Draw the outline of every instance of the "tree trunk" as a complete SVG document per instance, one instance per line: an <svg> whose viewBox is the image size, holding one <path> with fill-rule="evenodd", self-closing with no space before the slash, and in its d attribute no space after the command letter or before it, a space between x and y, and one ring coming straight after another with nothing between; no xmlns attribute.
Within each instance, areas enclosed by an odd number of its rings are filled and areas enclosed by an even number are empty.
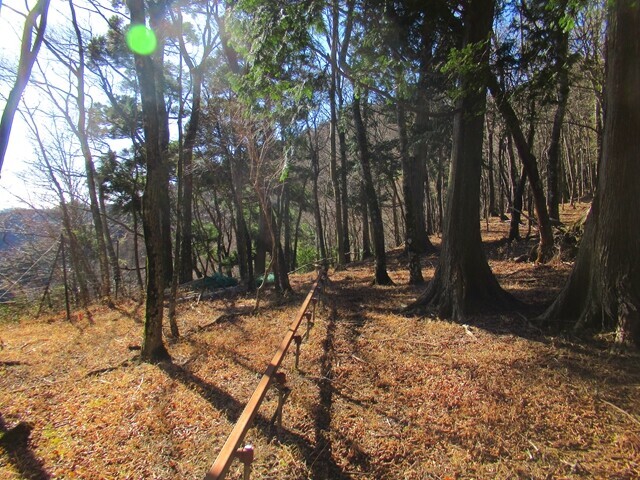
<svg viewBox="0 0 640 480"><path fill-rule="evenodd" d="M133 240L134 258L134 262L136 273L136 277L138 285L141 293L144 287L144 283L141 272L142 268L140 264L140 255L138 241L139 230L138 223L138 218L137 207L132 211L133 223Z"/></svg>
<svg viewBox="0 0 640 480"><path fill-rule="evenodd" d="M289 182L285 181L282 192L283 200L282 218L283 222L283 239L284 261L285 269L289 272L293 270L292 266L293 264L292 259L291 216L290 206L291 201L290 186Z"/></svg>
<svg viewBox="0 0 640 480"><path fill-rule="evenodd" d="M398 135L400 143L400 158L402 169L402 195L404 199L405 243L405 251L410 251L416 254L436 252L427 235L427 227L424 214L424 197L425 193L424 184L426 177L425 154L426 150L424 142L420 142L421 148L416 149L415 154L411 155L409 151L409 144L406 115L402 102L398 102L396 109L396 119L398 126ZM424 134L427 125L422 125L420 134ZM425 123L427 119L417 119L421 122ZM420 279L416 279L417 283L421 283Z"/></svg>
<svg viewBox="0 0 640 480"><path fill-rule="evenodd" d="M567 59L569 39L569 31L558 26L554 34L556 38L555 47L556 51L555 66L558 84L557 97L557 105L552 128L549 146L547 150L547 202L549 214L551 221L560 223L559 208L560 199L559 186L559 181L560 177L559 173L561 156L561 133L569 95L569 68L567 64Z"/></svg>
<svg viewBox="0 0 640 480"><path fill-rule="evenodd" d="M173 272L173 256L171 222L171 205L169 193L169 167L168 156L170 136L169 127L169 118L165 99L164 54L163 35L167 28L166 14L170 0L160 0L155 2L149 2L149 24L158 37L158 45L153 55L155 66L153 72L155 76L154 80L159 129L159 140L162 162L157 165L157 174L159 178L159 183L166 186L156 192L156 203L155 208L160 210L160 226L162 234L162 248L160 252L162 256L164 288L170 285Z"/></svg>
<svg viewBox="0 0 640 480"><path fill-rule="evenodd" d="M634 129L640 124L640 63L636 61L640 56L640 7L633 0L620 0L610 5L607 60L608 66L606 85L606 109L602 156L597 191L585 228L585 232L574 268L568 282L556 300L542 317L543 322L564 325L568 322L578 331L590 329L615 329L617 343L640 346L640 233L640 148L640 139Z"/></svg>
<svg viewBox="0 0 640 480"><path fill-rule="evenodd" d="M107 250L103 225L97 193L95 166L93 160L88 138L85 99L85 69L84 46L81 32L76 18L75 9L71 0L69 2L73 26L76 36L78 52L78 63L76 69L71 69L77 80L77 91L76 102L78 110L77 124L74 129L73 122L65 111L65 114L80 143L81 150L85 163L85 168L89 198L89 203L95 232L101 276L101 286L100 293L103 300L110 304L111 284Z"/></svg>
<svg viewBox="0 0 640 480"><path fill-rule="evenodd" d="M23 92L29 80L31 72L44 38L50 0L39 0L26 17L21 42L21 49L17 75L14 85L9 93L5 104L0 122L0 174L2 169L14 118ZM32 42L34 27L36 35ZM39 17L39 25L35 23Z"/></svg>
<svg viewBox="0 0 640 480"><path fill-rule="evenodd" d="M107 214L105 202L104 188L103 187L102 182L99 182L98 191L98 197L103 228L108 256L115 285L115 298L117 299L121 293L122 281L122 276L118 258L114 246L112 237L107 220Z"/></svg>
<svg viewBox="0 0 640 480"><path fill-rule="evenodd" d="M244 215L242 194L243 184L240 174L237 170L235 164L236 159L229 151L227 163L231 180L231 191L235 207L237 234L236 243L238 251L238 255L240 278L247 283L248 289L251 291L254 287L254 272L252 255L252 242Z"/></svg>
<svg viewBox="0 0 640 480"><path fill-rule="evenodd" d="M488 151L487 162L488 196L488 215L492 217L498 217L499 215L496 208L496 201L494 177L494 143L495 119L493 114L491 120L486 122Z"/></svg>
<svg viewBox="0 0 640 480"><path fill-rule="evenodd" d="M309 144L311 156L312 178L312 193L314 210L314 214L316 233L316 243L318 253L322 262L327 262L327 253L325 245L321 213L318 190L319 166L319 162L318 153L312 144L310 133L309 134ZM339 262L339 266L343 264ZM337 223L341 223L338 220Z"/></svg>
<svg viewBox="0 0 640 480"><path fill-rule="evenodd" d="M419 311L429 306L435 308L440 316L458 321L463 320L467 313L482 310L498 310L512 306L515 301L509 294L502 290L490 269L483 251L480 230L480 191L484 130L484 109L486 102L486 88L478 88L477 78L461 77L462 91L467 92L458 100L454 120L450 175L448 185L446 212L444 218L442 249L434 277L423 294L409 307L408 311ZM494 0L483 0L468 3L463 11L464 33L463 45L475 44L486 41L490 34L493 18ZM486 68L488 63L488 47L475 50L474 64Z"/></svg>
<svg viewBox="0 0 640 480"><path fill-rule="evenodd" d="M337 242L337 268L342 268L346 263L346 254L344 242L344 230L346 226L343 223L341 186L337 163L337 139L338 121L336 101L337 89L337 75L338 73L337 56L339 37L339 1L333 0L332 7L331 46L330 52L331 68L331 76L329 90L330 112L330 174L334 195L335 221ZM317 192L317 176L314 185L314 192ZM325 254L321 254L322 260L326 259L326 251ZM320 239L321 248L324 248L324 242Z"/></svg>
<svg viewBox="0 0 640 480"><path fill-rule="evenodd" d="M202 77L199 68L191 70L191 75L193 90L192 99L192 107L186 134L184 139L183 154L183 159L182 206L181 204L182 229L180 253L180 269L179 278L181 283L187 282L193 280L193 244L192 221L193 199L193 149L195 144L199 123L201 104L201 91Z"/></svg>
<svg viewBox="0 0 640 480"><path fill-rule="evenodd" d="M272 251L268 234L268 230L265 215L261 208L259 216L258 233L256 239L256 245L255 266L254 270L256 275L261 275L265 273L266 267L266 253Z"/></svg>
<svg viewBox="0 0 640 480"><path fill-rule="evenodd" d="M360 193L362 209L362 255L361 259L364 260L372 257L371 248L370 234L369 219L367 201L366 193L364 183L362 181L361 186Z"/></svg>
<svg viewBox="0 0 640 480"><path fill-rule="evenodd" d="M141 358L147 361L157 361L169 358L169 354L164 345L162 335L164 290L167 273L171 279L171 271L166 272L166 236L164 230L165 221L163 217L165 213L164 205L168 199L168 179L163 134L164 119L166 115L163 102L158 101L163 96L162 85L157 83L160 75L156 70L162 68L161 64L157 64L155 58L135 54L135 63L141 94L145 140L147 174L143 197L143 226L147 255L146 307L144 333ZM143 0L128 0L127 4L131 12L131 24L145 24L145 8Z"/></svg>
<svg viewBox="0 0 640 480"><path fill-rule="evenodd" d="M370 163L370 154L360 107L360 99L356 94L353 101L353 114L360 161L363 177L366 199L373 229L374 250L375 260L375 276L374 283L378 285L390 285L394 284L388 275L386 267L386 258L384 232L384 227L372 175Z"/></svg>
<svg viewBox="0 0 640 480"><path fill-rule="evenodd" d="M415 209L420 209L424 212L424 207L421 208L416 205L417 199L413 196L412 187L416 182L410 181L414 176L422 178L421 183L425 177L418 172L412 171L412 159L409 155L405 112L402 103L398 102L396 109L402 170L402 187L405 205L405 250L409 256L409 269L410 275L409 284L413 285L423 283L424 279L421 271L419 253L421 253L421 246L418 242L418 229L422 227L416 223ZM422 198L424 198L424 190L420 184L419 188L422 193ZM424 227L424 214L422 214L422 223ZM418 157L413 157L414 161Z"/></svg>
<svg viewBox="0 0 640 480"><path fill-rule="evenodd" d="M341 165L340 168L340 178L342 201L341 200L342 212L343 236L342 240L343 248L345 252L345 263L349 263L352 259L351 250L349 230L348 207L349 204L348 199L347 173L348 169L347 150L346 137L344 130L339 129L338 136L340 148ZM342 102L340 102L340 106L342 107Z"/></svg>
<svg viewBox="0 0 640 480"><path fill-rule="evenodd" d="M505 93L494 76L489 76L489 88L512 136L517 150L530 184L534 199L534 205L540 233L537 256L537 262L546 262L552 258L554 250L554 241L552 229L546 204L542 182L540 177L536 158L532 151L532 144L525 138L520 122Z"/></svg>

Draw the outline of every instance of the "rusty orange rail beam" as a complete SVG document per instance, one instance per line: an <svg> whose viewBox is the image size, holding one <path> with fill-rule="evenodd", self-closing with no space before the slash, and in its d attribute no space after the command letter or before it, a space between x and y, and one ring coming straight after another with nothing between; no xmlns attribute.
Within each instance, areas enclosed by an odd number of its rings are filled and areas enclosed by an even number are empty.
<svg viewBox="0 0 640 480"><path fill-rule="evenodd" d="M291 324L280 345L266 369L259 383L226 441L212 466L205 476L205 480L222 480L226 475L242 442L254 419L272 381L285 356L295 334L319 286L324 280L326 272L321 271L300 308L297 315Z"/></svg>

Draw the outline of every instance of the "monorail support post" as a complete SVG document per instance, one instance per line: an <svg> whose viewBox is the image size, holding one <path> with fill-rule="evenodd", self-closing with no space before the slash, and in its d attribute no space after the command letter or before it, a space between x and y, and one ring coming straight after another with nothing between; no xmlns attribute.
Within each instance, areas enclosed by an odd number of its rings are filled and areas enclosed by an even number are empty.
<svg viewBox="0 0 640 480"><path fill-rule="evenodd" d="M274 386L278 393L278 403L275 414L272 419L272 423L276 421L277 433L278 437L280 437L282 432L282 416L284 404L289 395L291 390L286 384L286 376L283 372L278 372L274 378Z"/></svg>
<svg viewBox="0 0 640 480"><path fill-rule="evenodd" d="M294 341L296 346L295 357L295 369L299 371L299 363L300 349L302 341L302 336L296 334L293 338Z"/></svg>
<svg viewBox="0 0 640 480"><path fill-rule="evenodd" d="M243 480L250 480L250 476L252 465L254 458L254 448L251 444L247 444L246 446L236 451L235 455L240 461L244 466Z"/></svg>

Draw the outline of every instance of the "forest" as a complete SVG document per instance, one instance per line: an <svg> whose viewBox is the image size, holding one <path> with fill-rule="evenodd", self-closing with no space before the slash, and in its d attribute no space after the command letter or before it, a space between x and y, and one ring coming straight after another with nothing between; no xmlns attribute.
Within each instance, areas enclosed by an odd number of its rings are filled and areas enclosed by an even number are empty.
<svg viewBox="0 0 640 480"><path fill-rule="evenodd" d="M258 413L249 432L256 449L254 478L638 478L640 471L640 136L640 8L634 0L301 0L125 0L0 2L0 18L12 27L18 49L0 54L0 96L5 101L0 126L0 169L24 161L24 190L2 181L2 187L23 206L0 211L0 448L0 475L9 478L202 478L239 417L264 367L317 276L328 271L314 328L308 325L300 357L284 359L288 393L267 394L264 407L278 414ZM243 477L237 461L228 478Z"/></svg>

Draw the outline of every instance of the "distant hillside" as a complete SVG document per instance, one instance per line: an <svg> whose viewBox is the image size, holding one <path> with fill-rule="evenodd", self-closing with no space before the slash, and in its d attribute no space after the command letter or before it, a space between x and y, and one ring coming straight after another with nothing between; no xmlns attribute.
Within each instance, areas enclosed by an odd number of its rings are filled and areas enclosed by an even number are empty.
<svg viewBox="0 0 640 480"><path fill-rule="evenodd" d="M30 209L9 209L0 211L0 252L7 251L15 248L19 248L26 243L33 241L37 238L47 234L49 224L43 212Z"/></svg>

